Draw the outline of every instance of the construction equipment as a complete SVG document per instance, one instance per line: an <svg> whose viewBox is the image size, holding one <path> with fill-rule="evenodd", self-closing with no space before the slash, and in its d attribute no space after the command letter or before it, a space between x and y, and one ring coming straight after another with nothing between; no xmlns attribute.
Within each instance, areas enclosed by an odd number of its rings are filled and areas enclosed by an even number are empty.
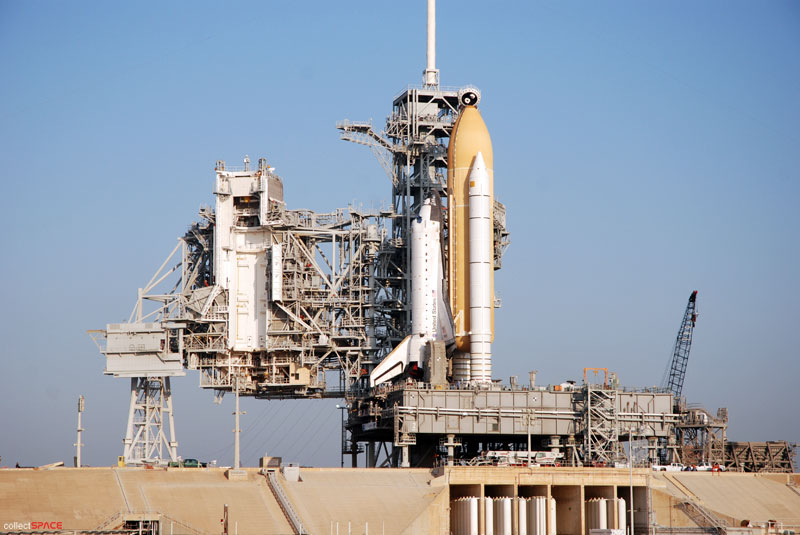
<svg viewBox="0 0 800 535"><path fill-rule="evenodd" d="M693 330L696 322L697 316L696 303L697 289L690 294L686 309L676 340L670 365L662 386L673 394L674 398L674 403L677 405L682 393L690 349L691 347Z"/></svg>

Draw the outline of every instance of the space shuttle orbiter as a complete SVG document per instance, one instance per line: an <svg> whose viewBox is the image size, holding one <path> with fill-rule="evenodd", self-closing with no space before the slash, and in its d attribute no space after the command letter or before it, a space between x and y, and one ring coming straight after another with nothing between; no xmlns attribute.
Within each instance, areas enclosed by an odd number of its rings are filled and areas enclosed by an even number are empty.
<svg viewBox="0 0 800 535"><path fill-rule="evenodd" d="M454 339L452 318L447 307L443 286L444 265L441 253L441 225L432 216L432 204L429 198L423 204L416 219L411 224L411 333L384 358L372 372L370 376L370 386L374 386L400 375L410 364L421 363L424 357L425 345L432 340L441 340L448 344L452 343Z"/></svg>

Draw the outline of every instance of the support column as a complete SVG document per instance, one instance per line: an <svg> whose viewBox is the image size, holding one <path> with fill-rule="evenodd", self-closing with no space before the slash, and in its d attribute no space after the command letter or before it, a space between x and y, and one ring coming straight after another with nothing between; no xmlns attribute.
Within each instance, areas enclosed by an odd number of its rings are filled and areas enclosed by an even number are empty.
<svg viewBox="0 0 800 535"><path fill-rule="evenodd" d="M374 441L370 441L367 445L367 468L374 468L376 465L376 450Z"/></svg>
<svg viewBox="0 0 800 535"><path fill-rule="evenodd" d="M131 391L129 405L129 412L125 436L123 439L123 456L126 464L131 461L133 456L132 451L134 436L134 416L136 408L137 392L138 392L137 385L138 378L131 378Z"/></svg>
<svg viewBox="0 0 800 535"><path fill-rule="evenodd" d="M239 402L240 400L238 376L235 380L235 412L233 413L235 416L234 443L234 470L240 470L240 464L240 407Z"/></svg>
<svg viewBox="0 0 800 535"><path fill-rule="evenodd" d="M648 458L651 464L656 464L659 462L658 455L658 437L651 436L647 437L648 447Z"/></svg>
<svg viewBox="0 0 800 535"><path fill-rule="evenodd" d="M455 434L447 434L447 453L448 457L447 466L454 466L454 442Z"/></svg>
<svg viewBox="0 0 800 535"><path fill-rule="evenodd" d="M168 452L171 461L175 462L178 460L177 451L178 443L176 439L173 407L171 389L170 377L164 377L164 392L166 409L168 416L169 433Z"/></svg>

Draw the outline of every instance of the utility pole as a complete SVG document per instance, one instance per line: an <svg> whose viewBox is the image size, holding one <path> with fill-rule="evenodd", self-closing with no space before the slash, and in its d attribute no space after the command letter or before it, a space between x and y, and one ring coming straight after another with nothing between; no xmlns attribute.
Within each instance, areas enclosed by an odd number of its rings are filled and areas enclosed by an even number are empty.
<svg viewBox="0 0 800 535"><path fill-rule="evenodd" d="M80 394L78 401L78 412L77 435L77 442L73 445L76 446L76 451L75 466L79 468L81 467L81 448L83 445L81 441L83 428L82 427L82 413L84 410L84 396Z"/></svg>
<svg viewBox="0 0 800 535"><path fill-rule="evenodd" d="M630 520L629 535L633 535L633 524L634 520L633 499L633 464L634 460L633 449L633 443L632 439L629 443L629 469L630 479L629 483L630 493Z"/></svg>
<svg viewBox="0 0 800 535"><path fill-rule="evenodd" d="M634 535L634 499L633 474L633 467L635 458L634 449L634 437L643 435L645 430L641 427L640 427L635 430L636 434L634 436L633 432L630 432L629 437L629 451L630 489L630 535Z"/></svg>

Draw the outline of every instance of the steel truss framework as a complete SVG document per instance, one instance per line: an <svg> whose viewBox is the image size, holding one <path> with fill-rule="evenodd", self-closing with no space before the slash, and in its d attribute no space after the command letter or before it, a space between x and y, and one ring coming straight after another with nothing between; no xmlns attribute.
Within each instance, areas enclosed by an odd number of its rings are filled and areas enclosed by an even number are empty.
<svg viewBox="0 0 800 535"><path fill-rule="evenodd" d="M771 442L727 442L727 454L726 465L728 469L746 472L769 472L794 473L793 459L794 455L794 445L784 441L775 441Z"/></svg>
<svg viewBox="0 0 800 535"><path fill-rule="evenodd" d="M201 209L199 222L193 223L142 290L127 323L109 325L105 331L89 331L106 359L106 374L132 378L133 390L124 450L126 462L163 463L167 460L154 445L169 445L169 460L175 460L174 428L170 427L170 441L160 440L165 434L130 422L146 421L153 425L161 421L153 393L152 385L161 385L161 398L170 405L163 413L172 415L168 376L183 375L186 368L200 370L200 387L214 389L218 399L238 381L241 394L268 398L339 397L359 384L379 352L375 337L392 329L385 316L375 314L375 298L380 284L375 277L376 260L386 236L381 215L349 209L322 214L306 210L286 210L282 203L274 204L258 227L267 237L260 246L264 251L276 245L283 251L279 258L271 258L270 273L280 278L283 298L269 302L267 332L263 345L254 351L232 351L230 342L229 291L214 280L214 260L215 212L208 208ZM327 385L325 373L332 370L339 373L339 384ZM235 231L246 234L252 230L243 226Z"/></svg>
<svg viewBox="0 0 800 535"><path fill-rule="evenodd" d="M585 388L586 400L584 412L584 426L582 430L584 440L582 457L588 462L614 463L625 457L619 438L620 429L617 414L617 390L604 387L596 387L588 383Z"/></svg>
<svg viewBox="0 0 800 535"><path fill-rule="evenodd" d="M727 409L720 408L715 417L703 408L683 408L681 412L681 421L675 426L675 436L679 453L679 461L686 465L696 465L704 462L725 465L727 421Z"/></svg>
<svg viewBox="0 0 800 535"><path fill-rule="evenodd" d="M269 245L281 245L281 259L271 270L281 276L282 300L270 302L266 337L263 349L251 352L230 351L225 346L202 348L189 358L187 368L201 370L201 386L230 392L236 377L240 379L241 394L267 398L304 397L340 397L345 390L351 389L364 375L363 370L373 362L375 355L375 332L386 328L385 323L374 312L375 279L373 263L381 244L382 217L353 210L340 210L324 214L303 210L286 210L279 206L269 213ZM329 369L341 372L339 385L327 385L325 374ZM227 325L224 317L221 325Z"/></svg>
<svg viewBox="0 0 800 535"><path fill-rule="evenodd" d="M126 435L123 440L124 448L123 456L126 464L140 465L145 464L165 464L167 460L177 461L177 442L175 437L174 420L172 406L172 397L169 377L140 377L131 379L131 400Z"/></svg>
<svg viewBox="0 0 800 535"><path fill-rule="evenodd" d="M320 214L305 210L286 210L281 205L269 213L270 245L281 244L283 253L276 270L282 278L283 298L271 304L265 348L252 352L235 352L228 349L228 324L227 291L214 283L210 260L213 236L214 214L208 210L201 211L202 223L194 223L146 286L142 289L128 324L132 326L150 322L165 330L168 345L164 350L182 355L184 367L201 371L200 386L221 391L232 391L236 376L240 379L241 394L263 397L301 397L340 396L364 376L364 369L373 362L376 352L375 333L388 331L386 321L374 313L376 286L374 267L384 234L381 215L349 210ZM329 370L341 371L343 378L333 388L326 384L324 373ZM301 369L309 370L307 380L298 377ZM165 284L170 288L165 293L156 290ZM108 355L110 350L100 347Z"/></svg>

